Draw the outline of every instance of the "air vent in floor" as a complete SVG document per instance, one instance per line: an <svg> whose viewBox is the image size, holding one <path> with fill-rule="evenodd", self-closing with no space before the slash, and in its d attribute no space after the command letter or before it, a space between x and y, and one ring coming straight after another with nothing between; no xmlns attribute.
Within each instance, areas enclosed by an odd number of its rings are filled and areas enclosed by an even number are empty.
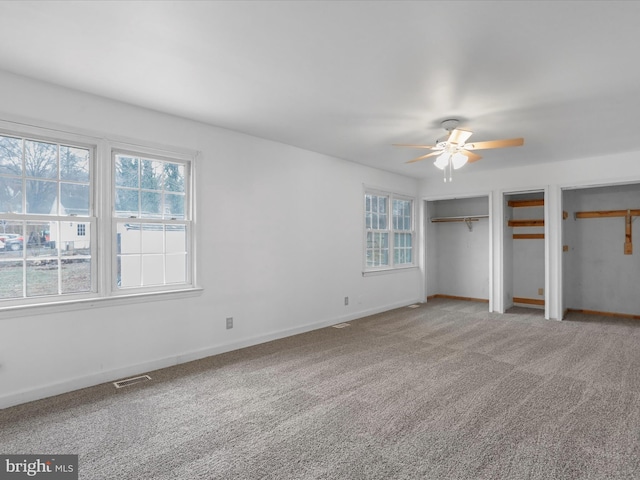
<svg viewBox="0 0 640 480"><path fill-rule="evenodd" d="M331 326L334 328L343 328L348 327L351 325L347 323L341 323Z"/></svg>
<svg viewBox="0 0 640 480"><path fill-rule="evenodd" d="M141 375L143 376L134 377L114 382L113 383L116 388L121 388L144 382L151 380L151 377L148 375Z"/></svg>
<svg viewBox="0 0 640 480"><path fill-rule="evenodd" d="M417 308L421 306L418 304L413 304L406 307L409 308Z"/></svg>

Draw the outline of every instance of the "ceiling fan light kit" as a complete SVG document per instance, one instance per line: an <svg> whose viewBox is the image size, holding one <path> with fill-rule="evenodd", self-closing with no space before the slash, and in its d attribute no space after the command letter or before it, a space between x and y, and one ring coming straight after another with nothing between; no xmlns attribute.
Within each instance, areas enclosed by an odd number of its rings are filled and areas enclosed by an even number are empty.
<svg viewBox="0 0 640 480"><path fill-rule="evenodd" d="M435 150L433 152L410 160L405 163L414 163L437 155L434 165L443 171L444 177L444 182L452 182L452 171L460 168L467 163L474 162L481 159L481 156L472 152L471 150L500 148L516 146L520 146L524 144L524 138L519 138L471 143L465 143L473 133L467 130L457 128L460 120L451 118L441 122L441 126L448 132L447 136L443 139L436 140L436 145L393 144L397 146Z"/></svg>

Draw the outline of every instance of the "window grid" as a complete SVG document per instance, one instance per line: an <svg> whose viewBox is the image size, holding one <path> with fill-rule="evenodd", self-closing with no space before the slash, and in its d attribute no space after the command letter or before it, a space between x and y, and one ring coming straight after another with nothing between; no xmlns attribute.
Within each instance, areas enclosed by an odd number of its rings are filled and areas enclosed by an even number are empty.
<svg viewBox="0 0 640 480"><path fill-rule="evenodd" d="M187 204L187 189L189 170L186 163L129 153L114 153L114 230L116 247L115 264L115 289L145 288L189 283L189 271L186 265L190 257L187 249L191 226Z"/></svg>
<svg viewBox="0 0 640 480"><path fill-rule="evenodd" d="M405 198L396 198L393 194L373 192L365 192L365 228L366 232L365 261L365 268L372 270L399 267L413 265L414 232L413 228L413 200ZM391 204L391 212L388 211Z"/></svg>
<svg viewBox="0 0 640 480"><path fill-rule="evenodd" d="M191 176L195 155L140 147L140 152L132 155L139 161L135 171L136 185L119 185L115 173L112 160L121 145L106 140L0 121L0 307L33 306L60 301L81 300L133 293L152 293L193 288L191 198ZM123 291L116 285L117 265L120 259L113 241L119 223L132 223L133 216L139 231L150 229L149 238L142 238L137 254L142 266L142 281ZM135 207L116 216L116 188L127 192L135 191ZM111 248L103 248L102 243L112 244Z"/></svg>
<svg viewBox="0 0 640 480"><path fill-rule="evenodd" d="M73 227L79 219L89 225L94 225L92 193L92 168L94 147L6 133L0 134L0 243L0 302L9 301L21 303L43 297L96 292L94 246L87 237L83 243L75 243L76 232Z"/></svg>

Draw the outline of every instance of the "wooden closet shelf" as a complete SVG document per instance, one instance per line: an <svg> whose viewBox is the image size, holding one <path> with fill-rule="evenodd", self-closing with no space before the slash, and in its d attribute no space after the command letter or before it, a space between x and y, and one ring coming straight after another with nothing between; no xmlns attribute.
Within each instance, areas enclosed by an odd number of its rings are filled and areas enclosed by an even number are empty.
<svg viewBox="0 0 640 480"><path fill-rule="evenodd" d="M640 216L640 210L613 210L609 211L591 211L575 212L575 219L582 218L596 218L619 217L626 217L627 215L636 216Z"/></svg>
<svg viewBox="0 0 640 480"><path fill-rule="evenodd" d="M509 220L508 225L510 227L537 227L544 226L544 219L523 219L521 220Z"/></svg>
<svg viewBox="0 0 640 480"><path fill-rule="evenodd" d="M544 199L533 199L529 200L508 200L508 206L516 208L527 207L531 207L544 206Z"/></svg>
<svg viewBox="0 0 640 480"><path fill-rule="evenodd" d="M513 234L513 239L544 239L545 235L542 233L535 233L531 234Z"/></svg>

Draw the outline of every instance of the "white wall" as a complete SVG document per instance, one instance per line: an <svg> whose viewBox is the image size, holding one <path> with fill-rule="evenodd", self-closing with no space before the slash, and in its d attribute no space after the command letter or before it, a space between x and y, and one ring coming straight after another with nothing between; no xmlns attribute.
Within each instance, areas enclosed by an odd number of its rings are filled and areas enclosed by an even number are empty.
<svg viewBox="0 0 640 480"><path fill-rule="evenodd" d="M420 195L424 200L440 196L444 197L467 196L477 193L479 185L493 196L491 228L493 233L493 296L492 303L494 310L501 312L504 308L503 273L502 275L505 212L502 200L504 193L509 193L536 190L545 190L545 243L548 247L545 253L545 285L546 317L553 319L561 319L563 310L562 283L562 189L567 187L603 185L625 182L640 182L640 164L637 160L640 152L629 153L541 164L536 166L515 167L485 172L474 172L472 164L464 167L457 172L452 183L443 183L439 176L422 180L420 186Z"/></svg>
<svg viewBox="0 0 640 480"><path fill-rule="evenodd" d="M0 313L0 408L6 406L102 382L316 328L419 301L424 295L424 277L418 268L388 274L363 277L363 184L413 196L417 194L418 181L323 155L88 95L0 72L0 119L9 120L23 119L39 126L55 126L65 130L158 145L201 151L197 174L197 231L198 275L202 293L187 299L174 297L122 304L95 302L84 308L61 311L54 308L42 314L20 314ZM225 317L234 316L234 329L225 330ZM344 296L350 296L350 306L344 306Z"/></svg>
<svg viewBox="0 0 640 480"><path fill-rule="evenodd" d="M440 294L482 299L489 299L489 221L486 217L473 222L471 231L465 222L431 223L427 217L427 251L432 260L428 268L431 281L427 284L431 295ZM487 215L489 210L487 197L471 197L427 202L432 217Z"/></svg>
<svg viewBox="0 0 640 480"><path fill-rule="evenodd" d="M575 212L584 211L640 209L640 184L569 190L563 191L563 204L569 215L563 223L564 229L564 243L569 246L569 251L563 254L565 262L564 295L566 308L581 309L639 315L640 311L639 287L640 281L640 223L635 216L631 227L635 238L633 255L624 255L625 225L625 218L609 218L575 219Z"/></svg>

